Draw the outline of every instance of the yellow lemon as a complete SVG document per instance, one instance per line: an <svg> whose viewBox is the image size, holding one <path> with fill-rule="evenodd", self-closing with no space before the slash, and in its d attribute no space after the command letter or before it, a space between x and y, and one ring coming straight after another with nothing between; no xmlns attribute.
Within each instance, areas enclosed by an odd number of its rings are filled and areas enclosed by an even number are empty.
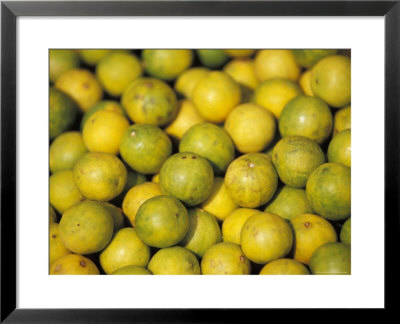
<svg viewBox="0 0 400 324"><path fill-rule="evenodd" d="M351 129L351 106L347 106L337 111L334 116L333 135L334 135L342 131L347 129Z"/></svg>
<svg viewBox="0 0 400 324"><path fill-rule="evenodd" d="M153 175L151 181L154 183L159 183L160 177L160 173L155 173L157 174Z"/></svg>
<svg viewBox="0 0 400 324"><path fill-rule="evenodd" d="M93 66L94 66L99 63L101 59L111 51L113 51L110 49L80 49L77 51L81 60L88 65Z"/></svg>
<svg viewBox="0 0 400 324"><path fill-rule="evenodd" d="M125 113L122 107L118 102L111 100L102 100L97 103L93 106L87 111L86 111L82 117L80 125L81 132L88 118L96 112L100 110L106 110L120 113L121 114L125 114Z"/></svg>
<svg viewBox="0 0 400 324"><path fill-rule="evenodd" d="M340 163L348 167L351 167L351 128L346 130L342 131L333 136L332 140L329 144L327 154L329 162L335 162Z"/></svg>
<svg viewBox="0 0 400 324"><path fill-rule="evenodd" d="M49 52L49 79L51 83L54 83L59 76L64 72L78 67L80 62L78 55L75 51L68 49L50 49Z"/></svg>
<svg viewBox="0 0 400 324"><path fill-rule="evenodd" d="M297 63L301 66L306 68L310 68L315 65L318 61L327 56L336 54L339 51L336 49L294 49L292 51L295 57Z"/></svg>
<svg viewBox="0 0 400 324"><path fill-rule="evenodd" d="M241 93L239 85L229 75L224 72L218 71L214 71L209 73L198 81L193 93L193 103L201 116L208 121L216 123L220 123L224 121L232 109L240 103L241 97Z"/></svg>
<svg viewBox="0 0 400 324"><path fill-rule="evenodd" d="M187 98L192 98L193 92L193 91L199 80L209 72L209 69L202 67L196 67L187 70L181 73L177 79L174 85L175 90L182 95Z"/></svg>
<svg viewBox="0 0 400 324"><path fill-rule="evenodd" d="M262 83L257 87L254 93L254 103L255 103L263 107L273 113L276 118L279 118L282 111L286 104L291 100L297 96L302 94L300 87L294 82L288 79L278 79L269 80Z"/></svg>
<svg viewBox="0 0 400 324"><path fill-rule="evenodd" d="M83 256L76 254L67 254L57 260L51 265L50 270L50 275L98 275L100 274L98 269L94 262L87 258Z"/></svg>
<svg viewBox="0 0 400 324"><path fill-rule="evenodd" d="M263 81L274 78L286 78L296 82L301 72L301 70L295 59L295 58L291 50L277 49L269 49L267 50L261 50L257 52L254 62L255 72L259 80Z"/></svg>
<svg viewBox="0 0 400 324"><path fill-rule="evenodd" d="M253 90L256 88L259 83L255 73L254 64L253 60L249 59L236 59L231 61L225 66L223 70L234 79L238 83L247 87Z"/></svg>
<svg viewBox="0 0 400 324"><path fill-rule="evenodd" d="M130 124L127 118L120 113L106 110L99 110L89 117L83 128L83 141L90 152L101 152L113 154L118 154L121 139L123 134Z"/></svg>
<svg viewBox="0 0 400 324"><path fill-rule="evenodd" d="M311 77L312 73L311 70L305 70L301 75L299 79L299 84L301 88L305 95L310 96L314 96L311 86Z"/></svg>
<svg viewBox="0 0 400 324"><path fill-rule="evenodd" d="M236 209L239 207L235 202L224 184L224 178L220 177L216 177L214 180L214 185L213 190L211 194L207 200L201 204L201 208L215 216L218 220L222 221Z"/></svg>
<svg viewBox="0 0 400 324"><path fill-rule="evenodd" d="M293 259L286 258L282 258L270 262L265 265L261 270L259 274L262 275L308 275L310 274L308 270L304 265L297 261Z"/></svg>
<svg viewBox="0 0 400 324"><path fill-rule="evenodd" d="M250 103L242 104L233 109L228 116L225 122L224 127L232 139L237 150L242 153L251 153L260 152L266 148L271 143L274 138L276 129L276 122L272 113L258 105Z"/></svg>
<svg viewBox="0 0 400 324"><path fill-rule="evenodd" d="M71 251L67 249L61 240L59 234L59 224L57 223L51 223L49 229L49 265L51 266L53 262L54 262L63 256L71 253Z"/></svg>
<svg viewBox="0 0 400 324"><path fill-rule="evenodd" d="M256 51L255 49L223 49L224 53L231 57L236 58L243 58L252 56Z"/></svg>
<svg viewBox="0 0 400 324"><path fill-rule="evenodd" d="M256 209L246 208L238 208L233 211L229 216L223 220L221 231L222 229L222 237L223 241L228 242L232 242L240 245L240 235L244 224L249 217L261 211Z"/></svg>

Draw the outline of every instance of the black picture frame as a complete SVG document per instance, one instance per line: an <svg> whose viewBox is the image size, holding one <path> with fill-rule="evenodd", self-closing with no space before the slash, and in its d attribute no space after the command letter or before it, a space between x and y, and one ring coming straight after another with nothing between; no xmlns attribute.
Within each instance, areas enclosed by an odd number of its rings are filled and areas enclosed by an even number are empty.
<svg viewBox="0 0 400 324"><path fill-rule="evenodd" d="M398 254L396 238L399 233L399 209L400 204L399 187L400 174L399 169L400 144L399 140L400 116L400 1L225 1L184 1L6 1L2 1L1 6L1 239L1 322L10 323L114 323L173 322L177 323L208 322L235 322L240 314L248 315L247 312L260 312L264 310L221 309L169 309L16 309L16 161L16 21L17 17L22 16L382 16L385 20L385 195L385 310L393 309L395 305L394 290L398 281L398 275L390 264Z"/></svg>

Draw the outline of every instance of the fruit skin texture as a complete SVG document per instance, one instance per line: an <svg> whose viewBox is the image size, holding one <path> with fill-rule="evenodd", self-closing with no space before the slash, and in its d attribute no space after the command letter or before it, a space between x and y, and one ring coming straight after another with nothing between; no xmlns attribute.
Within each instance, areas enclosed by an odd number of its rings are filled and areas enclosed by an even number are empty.
<svg viewBox="0 0 400 324"><path fill-rule="evenodd" d="M136 266L132 265L128 265L120 268L114 271L111 275L152 275L151 271L143 267Z"/></svg>
<svg viewBox="0 0 400 324"><path fill-rule="evenodd" d="M259 264L264 264L273 260L285 257L291 250L293 242L293 236L292 231L288 223L278 215L266 212L260 212L253 215L244 223L241 233L241 245L243 252L249 260Z"/></svg>
<svg viewBox="0 0 400 324"><path fill-rule="evenodd" d="M332 55L334 56L329 56L322 59L312 68L311 87L314 94L325 101L329 105L335 108L339 108L350 104L351 98L351 61L349 57L341 55Z"/></svg>
<svg viewBox="0 0 400 324"><path fill-rule="evenodd" d="M222 242L217 244L216 244L209 248L204 255L201 261L201 271L203 275L241 275L250 274L251 269L251 265L249 261L241 249L240 245L230 242Z"/></svg>
<svg viewBox="0 0 400 324"><path fill-rule="evenodd" d="M111 239L113 233L114 223L111 213L99 203L87 200L76 204L70 208L63 214L59 224L59 231L61 239L67 249L77 254L89 254L98 252L104 249Z"/></svg>
<svg viewBox="0 0 400 324"><path fill-rule="evenodd" d="M52 174L49 179L49 199L52 206L61 214L65 212L70 207L84 199L78 188L75 183L73 173L71 170L67 170L63 171L59 171Z"/></svg>
<svg viewBox="0 0 400 324"><path fill-rule="evenodd" d="M340 163L348 167L351 167L351 129L348 129L334 135L329 145L327 153L329 163L330 162L335 162Z"/></svg>
<svg viewBox="0 0 400 324"><path fill-rule="evenodd" d="M98 269L94 262L87 258L83 256L75 254L67 254L56 261L51 265L49 274L52 275L98 275L100 274Z"/></svg>
<svg viewBox="0 0 400 324"><path fill-rule="evenodd" d="M97 152L88 152L76 163L73 170L75 182L81 193L85 198L98 201L108 201L114 198L120 194L124 188L127 180L127 171L125 165L113 154Z"/></svg>
<svg viewBox="0 0 400 324"><path fill-rule="evenodd" d="M200 115L207 121L215 123L220 123L225 120L232 109L240 103L241 99L241 92L238 83L232 79L229 75L224 72L218 71L212 71L199 80L193 92L192 100Z"/></svg>
<svg viewBox="0 0 400 324"><path fill-rule="evenodd" d="M207 212L196 208L188 210L189 218L189 228L183 240L179 244L183 247L189 250L193 253L200 258L202 258L205 252L213 245L222 241L220 228L216 219L213 215Z"/></svg>
<svg viewBox="0 0 400 324"><path fill-rule="evenodd" d="M122 204L123 212L128 218L132 226L135 227L135 218L138 210L141 205L146 201L151 198L162 194L159 184L151 182L145 182L135 186L130 189L125 196Z"/></svg>
<svg viewBox="0 0 400 324"><path fill-rule="evenodd" d="M288 79L280 78L274 78L263 82L258 85L254 92L254 97L253 102L263 107L268 110L277 118L279 118L282 111L287 103L294 98L302 94L302 92L298 84Z"/></svg>
<svg viewBox="0 0 400 324"><path fill-rule="evenodd" d="M152 76L158 78L169 81L176 79L182 72L190 67L193 61L193 54L192 50L184 49L146 49L142 51L142 59L143 59L146 71Z"/></svg>
<svg viewBox="0 0 400 324"><path fill-rule="evenodd" d="M214 174L218 175L223 174L228 166L233 160L235 156L235 149L232 141L229 135L224 129L213 124L207 122L192 126L183 136L179 144L179 152L190 152L195 153L207 159L213 168Z"/></svg>
<svg viewBox="0 0 400 324"><path fill-rule="evenodd" d="M49 227L49 266L51 266L53 262L54 262L63 256L71 253L64 245L60 238L59 233L59 224L57 223L51 223Z"/></svg>
<svg viewBox="0 0 400 324"><path fill-rule="evenodd" d="M333 135L334 135L342 131L347 129L351 129L351 106L347 106L347 107L342 108L335 112L334 118Z"/></svg>
<svg viewBox="0 0 400 324"><path fill-rule="evenodd" d="M299 135L297 136L304 136L314 140L319 144L323 143L330 135L332 130L333 122L332 114L327 104L319 98L306 96L298 96L286 104L279 118L279 130L282 137Z"/></svg>
<svg viewBox="0 0 400 324"><path fill-rule="evenodd" d="M223 221L230 214L239 207L235 202L231 196L224 183L224 178L220 177L214 177L214 185L213 190L211 194L208 199L201 204L201 208L215 216L219 221Z"/></svg>
<svg viewBox="0 0 400 324"><path fill-rule="evenodd" d="M231 242L240 245L240 235L244 224L249 217L259 212L260 211L256 209L244 208L238 208L231 213L222 223L222 238L224 242Z"/></svg>
<svg viewBox="0 0 400 324"><path fill-rule="evenodd" d="M214 176L212 166L206 159L195 153L182 152L174 154L167 159L160 170L160 183L161 189L164 194L170 194L190 206L195 206L205 201L212 193L214 181Z"/></svg>
<svg viewBox="0 0 400 324"><path fill-rule="evenodd" d="M299 215L313 212L309 202L308 202L305 190L304 189L294 188L286 185L278 189L273 199L269 202L264 211L276 214L287 220L290 220Z"/></svg>
<svg viewBox="0 0 400 324"><path fill-rule="evenodd" d="M134 228L127 227L119 230L114 236L108 245L100 254L99 258L102 269L104 270L106 274L110 274L122 267L132 265L146 267L150 259L150 248L144 243L142 241L137 234Z"/></svg>
<svg viewBox="0 0 400 324"><path fill-rule="evenodd" d="M315 65L318 61L327 56L336 54L339 51L335 49L294 49L292 51L296 61L299 65L306 68L310 68Z"/></svg>
<svg viewBox="0 0 400 324"><path fill-rule="evenodd" d="M304 214L296 217L291 220L290 223L292 227L294 235L294 243L292 252L294 259L305 264L309 264L310 259L315 250L323 244L337 241L337 235L335 230L331 223L322 217L311 214Z"/></svg>
<svg viewBox="0 0 400 324"><path fill-rule="evenodd" d="M274 78L285 78L289 79L293 81L297 81L301 71L300 67L299 67L291 50L279 50L271 49L269 50L262 50L258 51L255 57L254 62L255 71L257 76L260 81L263 81Z"/></svg>
<svg viewBox="0 0 400 324"><path fill-rule="evenodd" d="M125 114L125 113L122 107L118 102L111 100L102 100L97 103L84 113L81 119L80 128L81 132L82 131L86 122L89 118L92 115L96 112L100 110L105 110L110 111L117 112L123 115Z"/></svg>
<svg viewBox="0 0 400 324"><path fill-rule="evenodd" d="M245 58L253 55L256 51L257 50L251 49L223 49L224 53L231 57L236 58Z"/></svg>
<svg viewBox="0 0 400 324"><path fill-rule="evenodd" d="M155 275L200 275L200 266L198 261L196 257L193 253L186 249L182 247L178 246L173 247L165 248L158 251L151 259L148 265L148 269Z"/></svg>
<svg viewBox="0 0 400 324"><path fill-rule="evenodd" d="M351 217L344 222L344 223L341 229L340 234L340 241L346 244L351 245Z"/></svg>
<svg viewBox="0 0 400 324"><path fill-rule="evenodd" d="M224 182L226 187L234 200L240 207L255 208L267 203L272 197L277 189L278 181L278 176L269 158L265 154L259 153L250 153L241 156L233 161L229 166L226 173Z"/></svg>
<svg viewBox="0 0 400 324"><path fill-rule="evenodd" d="M77 68L80 64L78 55L75 51L68 49L50 49L49 52L49 79L51 83L54 83L61 74L71 69Z"/></svg>
<svg viewBox="0 0 400 324"><path fill-rule="evenodd" d="M122 206L123 200L126 195L130 189L137 185L141 184L147 181L146 176L142 174L132 170L128 167L126 165L127 173L127 181L125 186L121 193L117 196L111 200L111 203L117 206Z"/></svg>
<svg viewBox="0 0 400 324"><path fill-rule="evenodd" d="M107 93L115 97L120 96L128 85L134 80L142 75L142 68L140 60L133 54L126 51L113 50L100 60L96 68L96 75L98 79Z"/></svg>
<svg viewBox="0 0 400 324"><path fill-rule="evenodd" d="M290 136L282 138L275 146L272 155L272 161L278 173L279 177L285 184L295 188L304 188L310 175L317 167L325 162L325 157L323 151L316 142L308 138L301 136Z"/></svg>
<svg viewBox="0 0 400 324"><path fill-rule="evenodd" d="M315 251L311 258L310 263L310 267L312 274L317 275L351 275L351 249L349 245L339 242L334 243L328 243L321 246Z"/></svg>
<svg viewBox="0 0 400 324"><path fill-rule="evenodd" d="M313 171L308 180L306 186L307 197L314 211L325 218L334 221L343 220L349 217L351 212L351 169L338 163L330 162L321 165Z"/></svg>
<svg viewBox="0 0 400 324"><path fill-rule="evenodd" d="M113 233L115 233L119 230L124 227L124 215L122 214L122 210L118 207L108 202L99 202L111 215L112 217L114 226L113 227Z"/></svg>
<svg viewBox="0 0 400 324"><path fill-rule="evenodd" d="M103 91L100 84L92 72L88 70L84 69L73 69L65 72L59 76L54 87L64 92L73 98L78 104L81 110L85 112L91 108L95 104L100 101L103 95Z"/></svg>
<svg viewBox="0 0 400 324"><path fill-rule="evenodd" d="M158 79L146 77L142 77L135 80L125 89L121 97L121 103L130 119L135 123L142 124L152 124L158 126L164 126L171 122L176 116L178 109L176 94L168 84Z"/></svg>
<svg viewBox="0 0 400 324"><path fill-rule="evenodd" d="M286 258L281 258L283 259L278 259L270 262L265 265L261 270L259 274L262 275L308 275L310 274L308 270L304 265L299 262L295 260Z"/></svg>
<svg viewBox="0 0 400 324"><path fill-rule="evenodd" d="M178 77L174 85L175 90L182 95L187 98L192 98L193 92L195 87L200 79L204 76L209 73L209 69L202 67L196 67L187 70L181 73Z"/></svg>
<svg viewBox="0 0 400 324"><path fill-rule="evenodd" d="M240 84L245 86L253 90L256 88L259 83L259 81L256 76L254 68L254 61L250 59L236 59L229 62L224 68L224 72L231 76L234 80Z"/></svg>
<svg viewBox="0 0 400 324"><path fill-rule="evenodd" d="M71 129L76 118L78 110L79 110L78 106L73 99L63 92L50 86L49 93L49 136L50 140L54 138L64 132Z"/></svg>
<svg viewBox="0 0 400 324"><path fill-rule="evenodd" d="M301 88L305 95L310 96L314 96L314 95L311 88L311 70L305 70L301 75L298 82Z"/></svg>
<svg viewBox="0 0 400 324"><path fill-rule="evenodd" d="M196 52L199 59L203 66L205 66L209 68L218 68L222 66L223 64L229 60L229 58L225 52L221 49L197 49Z"/></svg>
<svg viewBox="0 0 400 324"><path fill-rule="evenodd" d="M119 152L119 147L122 136L125 130L129 127L130 123L126 117L118 112L104 110L100 110L90 116L84 126L82 134L85 145L90 152L103 152L117 155Z"/></svg>
<svg viewBox="0 0 400 324"><path fill-rule="evenodd" d="M79 49L78 52L80 59L88 65L93 66L97 65L105 55L106 55L113 50L110 49Z"/></svg>
<svg viewBox="0 0 400 324"><path fill-rule="evenodd" d="M88 151L83 141L81 133L76 131L69 131L61 134L54 139L50 146L49 153L49 163L50 171L53 172L67 170L72 170L75 163Z"/></svg>
<svg viewBox="0 0 400 324"><path fill-rule="evenodd" d="M274 139L276 128L276 122L272 113L260 106L250 103L242 104L233 109L228 116L225 122L224 127L232 139L237 150L242 153L253 153L260 152L266 148Z"/></svg>
<svg viewBox="0 0 400 324"><path fill-rule="evenodd" d="M135 171L145 174L153 174L159 172L164 162L172 154L172 144L167 134L157 126L148 124L135 124L126 129L121 138L120 145L120 153L123 160Z"/></svg>
<svg viewBox="0 0 400 324"><path fill-rule="evenodd" d="M189 228L189 218L187 210L179 200L171 196L161 195L149 199L140 206L136 215L135 222L137 233L143 242L148 245L153 247L162 248L170 247L179 243L185 236Z"/></svg>

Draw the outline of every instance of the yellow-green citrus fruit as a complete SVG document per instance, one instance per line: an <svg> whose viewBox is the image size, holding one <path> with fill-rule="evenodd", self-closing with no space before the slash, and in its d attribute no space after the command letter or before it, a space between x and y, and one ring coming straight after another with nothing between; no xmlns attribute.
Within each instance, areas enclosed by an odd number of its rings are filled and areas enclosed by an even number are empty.
<svg viewBox="0 0 400 324"><path fill-rule="evenodd" d="M298 135L307 137L314 140L321 145L330 135L332 131L333 121L332 114L327 104L319 98L306 96L298 96L286 104L280 115L278 126L282 137Z"/></svg>
<svg viewBox="0 0 400 324"><path fill-rule="evenodd" d="M59 233L59 224L57 223L52 223L49 227L49 265L51 266L53 262L54 262L63 256L67 254L71 253L64 245L60 238Z"/></svg>
<svg viewBox="0 0 400 324"><path fill-rule="evenodd" d="M122 206L124 214L127 216L132 226L135 227L135 218L138 210L141 205L146 201L151 198L162 194L160 187L158 183L148 182L144 182L144 183L134 186L128 191L123 200Z"/></svg>
<svg viewBox="0 0 400 324"><path fill-rule="evenodd" d="M182 247L178 246L173 247L165 248L158 250L151 259L148 265L148 269L155 275L200 275L200 266L198 261L195 255L190 251Z"/></svg>
<svg viewBox="0 0 400 324"><path fill-rule="evenodd" d="M82 117L80 125L80 128L82 131L87 120L91 115L100 110L105 110L110 111L117 112L124 115L124 111L122 107L118 102L110 100L102 100L97 103L93 106L87 111L86 111Z"/></svg>
<svg viewBox="0 0 400 324"><path fill-rule="evenodd" d="M272 160L279 177L286 185L297 188L304 188L309 176L317 167L325 162L325 157L323 152L319 145L315 141L303 136L288 136L280 140L273 149Z"/></svg>
<svg viewBox="0 0 400 324"><path fill-rule="evenodd" d="M193 54L192 50L186 49L146 49L142 51L142 59L143 59L145 68L148 74L154 77L169 81L176 79L181 73L190 67L193 61Z"/></svg>
<svg viewBox="0 0 400 324"><path fill-rule="evenodd" d="M49 79L51 83L54 83L61 74L71 69L77 68L80 64L78 55L75 51L68 49L49 49Z"/></svg>
<svg viewBox="0 0 400 324"><path fill-rule="evenodd" d="M185 97L191 99L193 94L193 91L199 80L209 72L209 69L202 67L194 67L183 72L179 75L174 85L175 90L180 94Z"/></svg>
<svg viewBox="0 0 400 324"><path fill-rule="evenodd" d="M126 88L121 97L121 103L130 119L135 123L150 124L160 126L164 126L171 122L177 115L178 109L176 94L168 84L161 80L153 78L144 77L135 80Z"/></svg>
<svg viewBox="0 0 400 324"><path fill-rule="evenodd" d="M332 55L334 56L329 56L322 59L312 68L311 87L314 94L325 101L329 105L335 108L343 107L351 103L351 61L349 57L341 55Z"/></svg>
<svg viewBox="0 0 400 324"><path fill-rule="evenodd" d="M268 110L277 118L279 118L282 111L287 103L294 98L302 94L300 87L294 82L288 79L279 78L275 78L263 82L258 85L254 92L254 97L253 102L263 107Z"/></svg>
<svg viewBox="0 0 400 324"><path fill-rule="evenodd" d="M261 270L259 274L262 275L309 275L310 273L306 267L301 263L293 259L286 258L282 258L270 262L265 265Z"/></svg>
<svg viewBox="0 0 400 324"><path fill-rule="evenodd" d="M160 170L160 184L162 192L169 194L182 201L189 206L195 206L205 201L212 193L214 181L214 176L212 166L206 159L195 153L184 152L174 154L167 159Z"/></svg>
<svg viewBox="0 0 400 324"><path fill-rule="evenodd" d="M124 198L130 189L137 185L141 184L147 181L147 180L146 176L142 174L132 170L127 166L126 165L127 173L127 181L125 186L121 193L111 201L114 205L121 206Z"/></svg>
<svg viewBox="0 0 400 324"><path fill-rule="evenodd" d="M285 257L291 250L293 242L293 233L288 223L278 215L266 212L259 212L248 218L244 224L241 233L241 245L243 252L248 259L259 264L264 264L273 260Z"/></svg>
<svg viewBox="0 0 400 324"><path fill-rule="evenodd" d="M236 82L249 88L253 90L256 88L259 83L255 73L254 64L253 60L249 59L236 59L231 61L224 67L223 71L232 77Z"/></svg>
<svg viewBox="0 0 400 324"><path fill-rule="evenodd" d="M304 94L308 96L314 96L314 95L311 88L311 70L305 70L301 75L298 82Z"/></svg>
<svg viewBox="0 0 400 324"><path fill-rule="evenodd" d="M50 171L54 173L54 172L66 170L72 170L75 163L88 151L83 141L81 133L77 131L69 131L61 134L54 139L50 146L49 151L49 163Z"/></svg>
<svg viewBox="0 0 400 324"><path fill-rule="evenodd" d="M342 131L333 136L332 140L329 144L327 154L329 162L335 162L340 163L346 166L351 167L351 128L346 130Z"/></svg>
<svg viewBox="0 0 400 324"><path fill-rule="evenodd" d="M113 219L113 225L114 223L113 232L115 233L119 230L124 227L125 223L124 219L124 215L122 213L122 209L108 202L99 202L111 215Z"/></svg>
<svg viewBox="0 0 400 324"><path fill-rule="evenodd" d="M231 57L236 58L244 58L252 56L256 51L255 49L223 49L224 53Z"/></svg>
<svg viewBox="0 0 400 324"><path fill-rule="evenodd" d="M114 97L120 96L128 85L134 80L142 75L142 68L140 60L131 52L114 50L110 52L100 60L96 67L96 75L104 90L110 95Z"/></svg>
<svg viewBox="0 0 400 324"><path fill-rule="evenodd" d="M171 138L177 142L181 140L183 136L192 126L205 122L205 119L200 116L195 107L191 101L187 99L184 99L178 102L179 109L178 113L176 117L164 130Z"/></svg>
<svg viewBox="0 0 400 324"><path fill-rule="evenodd" d="M143 267L136 266L132 265L128 265L120 268L114 271L111 275L152 275L151 271Z"/></svg>
<svg viewBox="0 0 400 324"><path fill-rule="evenodd" d="M214 174L218 175L223 174L228 166L233 160L235 156L235 149L232 141L225 129L214 124L206 122L192 126L183 136L179 144L179 152L190 152L195 153L207 159L213 168Z"/></svg>
<svg viewBox="0 0 400 324"><path fill-rule="evenodd" d="M201 271L203 275L243 275L250 274L251 270L251 264L247 257L244 254L240 246L240 245L230 242L222 242L214 245L207 250L204 255L201 261Z"/></svg>
<svg viewBox="0 0 400 324"><path fill-rule="evenodd" d="M212 71L199 80L193 92L192 100L196 108L201 116L208 121L215 123L220 123L225 120L232 109L240 103L241 99L241 92L238 83L232 79L229 75L221 71Z"/></svg>
<svg viewBox="0 0 400 324"><path fill-rule="evenodd" d="M229 60L229 58L225 52L221 49L200 49L196 50L197 55L202 65L207 67L210 68L218 68L220 67Z"/></svg>
<svg viewBox="0 0 400 324"><path fill-rule="evenodd" d="M313 212L311 207L307 199L306 193L304 189L295 188L285 185L276 191L275 195L267 205L264 211L276 214L287 220L290 220L299 215Z"/></svg>
<svg viewBox="0 0 400 324"><path fill-rule="evenodd" d="M308 180L306 186L307 197L314 211L325 218L334 221L343 220L349 217L351 213L351 168L350 168L338 163L330 162L321 165L313 171Z"/></svg>
<svg viewBox="0 0 400 324"><path fill-rule="evenodd" d="M172 153L172 144L167 134L157 126L149 124L135 124L125 130L120 141L120 153L123 160L126 163L135 171L145 174L154 174L160 171L161 167L165 161Z"/></svg>
<svg viewBox="0 0 400 324"><path fill-rule="evenodd" d="M347 244L351 245L351 217L344 222L344 223L341 229L340 234L340 241Z"/></svg>
<svg viewBox="0 0 400 324"><path fill-rule="evenodd" d="M58 222L57 221L57 215L53 207L54 206L49 205L49 224L54 223Z"/></svg>
<svg viewBox="0 0 400 324"><path fill-rule="evenodd" d="M189 218L187 210L179 200L171 196L164 195L160 195L149 199L140 206L135 217L135 224L137 233L144 243L152 247L163 248L170 247L179 243L185 236L189 228Z"/></svg>
<svg viewBox="0 0 400 324"><path fill-rule="evenodd" d="M127 180L127 171L125 166L118 157L112 154L97 152L88 152L78 160L73 169L75 183L84 197L88 199L100 201L108 201L114 198L120 194L124 188Z"/></svg>
<svg viewBox="0 0 400 324"><path fill-rule="evenodd" d="M102 58L106 55L111 51L113 50L109 49L79 49L78 52L80 59L85 63L90 66L94 66L98 64Z"/></svg>
<svg viewBox="0 0 400 324"><path fill-rule="evenodd" d="M119 151L120 142L123 134L130 124L127 118L119 112L110 111L102 109L96 112L90 116L84 126L82 134L83 140L86 146L90 152L103 152L117 155Z"/></svg>
<svg viewBox="0 0 400 324"><path fill-rule="evenodd" d="M316 250L312 256L310 262L310 267L312 274L317 275L351 275L351 249L350 245L344 243L338 242L334 243L328 243L323 245Z"/></svg>
<svg viewBox="0 0 400 324"><path fill-rule="evenodd" d="M55 88L59 89L73 98L77 102L79 106L82 111L86 111L90 109L93 105L100 101L103 95L103 91L99 82L91 71L84 69L73 69L65 72L59 76L55 84Z"/></svg>
<svg viewBox="0 0 400 324"><path fill-rule="evenodd" d="M315 65L318 61L327 56L336 54L339 51L336 49L294 49L292 51L294 55L296 62L301 66L305 68L310 68Z"/></svg>
<svg viewBox="0 0 400 324"><path fill-rule="evenodd" d="M59 224L59 232L61 239L67 249L78 254L89 254L98 252L104 249L111 239L113 234L114 223L111 213L99 203L87 200L76 204L63 213L62 217Z"/></svg>
<svg viewBox="0 0 400 324"><path fill-rule="evenodd" d="M93 261L83 256L75 254L67 254L57 260L51 265L50 270L50 275L100 275L99 271L97 267Z"/></svg>
<svg viewBox="0 0 400 324"><path fill-rule="evenodd" d="M276 122L272 113L260 106L252 103L246 103L238 106L231 111L226 120L224 126L225 129L232 139L236 149L242 153L253 153L260 152L266 148L271 143L274 138L276 129Z"/></svg>
<svg viewBox="0 0 400 324"><path fill-rule="evenodd" d="M294 235L294 241L292 253L294 259L305 264L309 264L310 259L315 250L320 246L326 243L337 241L337 234L332 224L322 217L312 214L303 214L291 219L290 223L292 227Z"/></svg>
<svg viewBox="0 0 400 324"><path fill-rule="evenodd" d="M342 131L347 129L351 129L351 106L347 106L347 107L342 108L335 112L334 118L333 135L334 135Z"/></svg>
<svg viewBox="0 0 400 324"><path fill-rule="evenodd" d="M102 268L107 275L122 267L132 265L146 267L150 259L150 247L143 243L137 234L135 228L127 227L121 229L117 232L104 250L100 253L99 260Z"/></svg>
<svg viewBox="0 0 400 324"><path fill-rule="evenodd" d="M214 177L214 185L213 190L211 194L208 199L201 204L201 208L215 216L219 221L223 221L227 217L236 209L239 207L235 202L231 196L224 183L224 177Z"/></svg>
<svg viewBox="0 0 400 324"><path fill-rule="evenodd" d="M221 231L222 229L222 238L224 242L230 242L235 243L240 245L240 235L244 224L249 217L261 211L256 209L244 208L238 208L233 211L228 217L223 220Z"/></svg>
<svg viewBox="0 0 400 324"><path fill-rule="evenodd" d="M274 78L284 78L289 79L293 81L297 81L301 71L300 67L299 67L291 50L283 50L269 49L267 50L262 50L258 51L255 57L254 62L255 72L259 80L262 81L268 80Z"/></svg>
<svg viewBox="0 0 400 324"><path fill-rule="evenodd" d="M261 153L250 153L241 156L234 160L229 166L226 173L224 182L226 187L234 200L240 207L255 208L267 203L272 197L277 189L278 181L278 177L270 159L265 155Z"/></svg>
<svg viewBox="0 0 400 324"><path fill-rule="evenodd" d="M73 99L63 92L52 87L50 87L49 92L49 138L52 139L64 132L72 129L76 117L79 109L77 105Z"/></svg>
<svg viewBox="0 0 400 324"><path fill-rule="evenodd" d="M73 173L71 170L65 170L63 171L59 171L52 174L49 179L49 197L51 205L61 214L69 208L84 199L77 186L75 183Z"/></svg>
<svg viewBox="0 0 400 324"><path fill-rule="evenodd" d="M183 239L179 244L180 245L194 253L194 254L200 258L202 258L205 252L213 245L222 241L221 235L221 231L218 223L215 217L211 214L201 209L196 208L188 210L189 218L189 227L188 231Z"/></svg>

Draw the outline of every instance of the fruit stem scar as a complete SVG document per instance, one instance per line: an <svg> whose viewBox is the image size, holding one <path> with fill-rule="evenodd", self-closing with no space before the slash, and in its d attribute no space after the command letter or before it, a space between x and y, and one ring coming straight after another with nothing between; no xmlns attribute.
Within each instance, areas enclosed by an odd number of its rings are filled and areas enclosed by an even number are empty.
<svg viewBox="0 0 400 324"><path fill-rule="evenodd" d="M310 227L311 226L310 222L305 222L304 225L306 227Z"/></svg>
<svg viewBox="0 0 400 324"><path fill-rule="evenodd" d="M86 267L86 262L82 260L81 262L80 260L80 266L85 267Z"/></svg>

